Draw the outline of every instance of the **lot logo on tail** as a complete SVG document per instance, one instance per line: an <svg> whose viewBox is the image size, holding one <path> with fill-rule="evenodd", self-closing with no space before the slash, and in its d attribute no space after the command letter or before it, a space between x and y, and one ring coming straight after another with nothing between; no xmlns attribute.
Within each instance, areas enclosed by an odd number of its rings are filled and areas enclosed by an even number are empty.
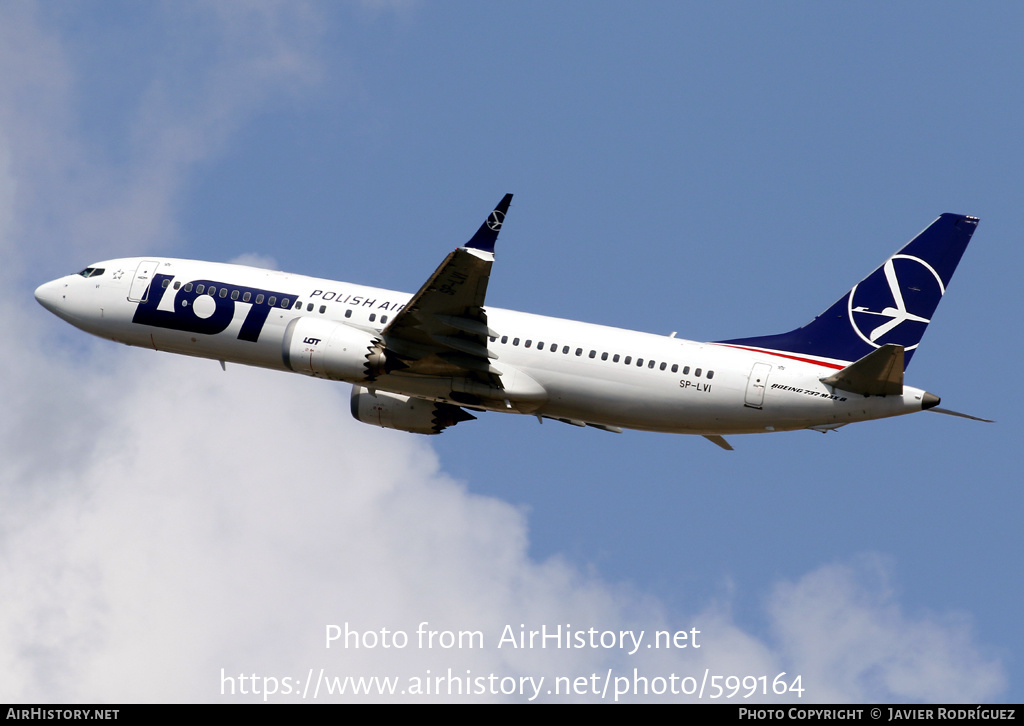
<svg viewBox="0 0 1024 726"><path fill-rule="evenodd" d="M851 290L848 299L849 318L854 331L863 341L876 348L889 343L903 345L908 351L916 348L933 312L945 291L941 277L933 267L919 257L898 253Z"/></svg>
<svg viewBox="0 0 1024 726"><path fill-rule="evenodd" d="M488 228L496 232L500 230L504 219L505 214L496 208L489 216L486 223Z"/></svg>

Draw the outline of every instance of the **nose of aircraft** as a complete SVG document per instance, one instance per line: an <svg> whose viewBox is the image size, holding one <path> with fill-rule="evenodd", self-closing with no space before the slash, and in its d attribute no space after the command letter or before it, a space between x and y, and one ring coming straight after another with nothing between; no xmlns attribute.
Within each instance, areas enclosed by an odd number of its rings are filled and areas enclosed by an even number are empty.
<svg viewBox="0 0 1024 726"><path fill-rule="evenodd" d="M60 291L63 285L60 280L55 280L43 284L36 288L34 292L35 299L45 308L50 312L57 313L61 295Z"/></svg>

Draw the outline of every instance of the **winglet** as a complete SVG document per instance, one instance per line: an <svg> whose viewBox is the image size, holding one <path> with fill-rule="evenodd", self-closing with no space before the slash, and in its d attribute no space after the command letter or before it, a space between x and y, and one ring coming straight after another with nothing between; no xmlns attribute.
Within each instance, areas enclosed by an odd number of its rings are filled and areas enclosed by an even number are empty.
<svg viewBox="0 0 1024 726"><path fill-rule="evenodd" d="M498 235L513 196L510 192L504 196L497 206L490 214L472 238L466 243L465 247L493 253Z"/></svg>

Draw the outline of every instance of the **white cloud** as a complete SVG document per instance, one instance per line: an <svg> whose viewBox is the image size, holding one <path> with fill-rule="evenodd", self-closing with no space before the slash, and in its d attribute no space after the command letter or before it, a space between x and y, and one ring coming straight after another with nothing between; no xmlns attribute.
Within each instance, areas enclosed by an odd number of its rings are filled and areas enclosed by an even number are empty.
<svg viewBox="0 0 1024 726"><path fill-rule="evenodd" d="M229 261L232 264L244 265L264 269L276 270L280 268L273 257L264 254L254 253L246 253L236 257Z"/></svg>
<svg viewBox="0 0 1024 726"><path fill-rule="evenodd" d="M787 657L799 663L808 680L822 684L821 700L836 702L885 700L893 697L908 702L963 702L989 699L1006 685L999 665L982 657L973 644L971 622L964 617L927 615L905 616L889 588L890 568L878 557L866 557L854 564L825 566L803 577L798 583L779 584L769 608L778 641L784 645Z"/></svg>
<svg viewBox="0 0 1024 726"><path fill-rule="evenodd" d="M156 29L145 60L123 57L111 50L100 74L125 72L117 63L151 64L153 74L103 120L110 127L127 121L127 139L118 137L116 155L79 131L83 111L74 102L90 95L85 85L96 80L85 76L75 53L88 53L88 42L65 43L32 3L3 7L0 28L0 66L6 71L0 81L0 149L5 141L10 153L9 165L17 181L19 225L5 243L17 242L9 261L45 259L59 249L75 259L94 259L171 246L176 235L175 205L178 192L199 163L216 156L239 125L272 96L298 98L319 81L322 72L315 57L324 25L315 4L265 2L257 3L199 3L152 8L159 16L151 25ZM69 8L67 15L90 12L88 8Z"/></svg>
<svg viewBox="0 0 1024 726"><path fill-rule="evenodd" d="M90 341L69 330L66 345L53 343L57 322L27 300L29 287L20 280L2 286L1 353L7 362L0 386L0 588L0 697L8 701L220 701L221 673L298 679L321 667L331 675L420 677L431 674L522 676L629 676L635 666L648 675L767 675L804 673L805 700L983 700L1003 687L1001 666L980 655L962 621L904 615L882 587L857 581L865 566L826 566L793 584L781 584L765 613L775 633L771 642L745 631L723 604L671 614L651 598L554 559L532 560L526 513L447 477L428 439L359 425L348 414L347 387L283 374L185 359ZM194 163L209 157L254 105L317 64L298 49L310 31L305 9L276 4L185 11L226 15L200 52L212 58L197 78L174 76L187 90L177 96L157 77L134 122L136 138L156 141L121 167L95 159L70 126L51 112L70 106L69 74L60 39L20 6L1 10L0 26L24 41L0 48L0 69L33 68L43 102L16 106L26 87L0 86L0 200L0 250L38 261L87 240L96 257L106 249L98 231L153 243L173 237L174 197ZM642 649L635 657L604 649L497 649L504 626L702 630L703 648L668 652ZM486 640L484 649L325 649L325 626L348 623L362 631L401 630L413 634L422 620L439 630L481 630ZM28 231L70 232L46 247L30 246ZM59 205L41 192L48 184L65 196Z"/></svg>

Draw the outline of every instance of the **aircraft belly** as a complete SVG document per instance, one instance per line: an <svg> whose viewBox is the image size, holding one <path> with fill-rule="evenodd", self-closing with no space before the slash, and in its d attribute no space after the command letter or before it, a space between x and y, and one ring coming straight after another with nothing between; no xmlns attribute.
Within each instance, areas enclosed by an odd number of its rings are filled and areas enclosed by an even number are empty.
<svg viewBox="0 0 1024 726"><path fill-rule="evenodd" d="M641 385L642 379L635 383L573 375L551 371L538 372L530 371L549 392L549 401L536 412L554 418L565 418L597 424L642 430L672 432L698 432L713 426L728 413L723 407L722 398L679 387L675 379L657 387Z"/></svg>
<svg viewBox="0 0 1024 726"><path fill-rule="evenodd" d="M281 344L264 333L258 342L240 341L229 337L226 333L210 336L178 331L153 330L148 338L142 345L162 351L278 370L286 370L281 353Z"/></svg>

